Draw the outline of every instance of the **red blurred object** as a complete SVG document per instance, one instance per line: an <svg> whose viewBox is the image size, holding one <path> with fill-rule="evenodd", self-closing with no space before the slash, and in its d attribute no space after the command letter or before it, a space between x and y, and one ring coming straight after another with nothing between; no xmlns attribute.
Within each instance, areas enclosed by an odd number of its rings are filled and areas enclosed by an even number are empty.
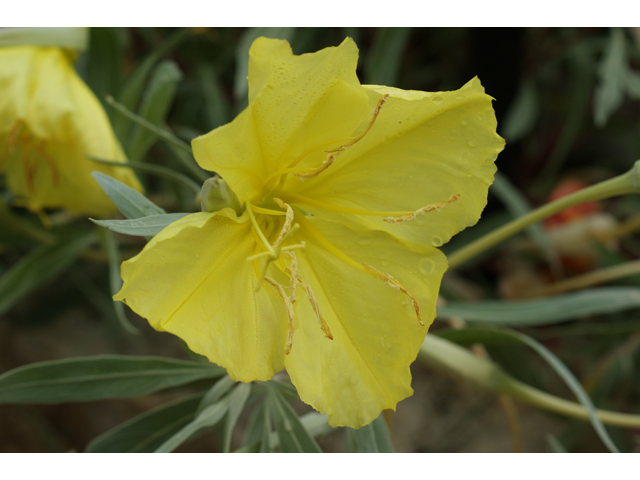
<svg viewBox="0 0 640 480"><path fill-rule="evenodd" d="M574 221L583 217L602 210L601 204L596 201L592 201L569 208L558 213L546 219L544 222L545 227L551 228ZM548 201L550 202L590 186L587 182L573 178L567 178L562 181L556 186L548 197Z"/></svg>

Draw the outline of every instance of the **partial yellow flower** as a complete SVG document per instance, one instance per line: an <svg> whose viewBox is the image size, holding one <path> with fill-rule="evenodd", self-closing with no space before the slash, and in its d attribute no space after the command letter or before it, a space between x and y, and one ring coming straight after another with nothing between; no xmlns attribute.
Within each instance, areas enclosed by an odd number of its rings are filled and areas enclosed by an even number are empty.
<svg viewBox="0 0 640 480"><path fill-rule="evenodd" d="M88 154L111 160L125 162L126 158L114 134L106 114L99 101L77 74L64 50L54 47L0 47L0 174L5 174L8 187L16 197L17 203L37 212L47 208L66 208L75 212L101 216L115 211L115 206L103 192L99 185L89 174L93 171L101 171L141 191L141 186L131 170L91 162L84 157Z"/></svg>
<svg viewBox="0 0 640 480"><path fill-rule="evenodd" d="M330 425L359 427L373 421L383 409L395 409L397 402L412 394L410 367L435 315L435 303L447 259L437 248L454 234L479 220L495 170L494 160L505 144L496 133L496 122L490 99L476 78L454 92L429 93L360 85L356 75L358 49L349 37L339 46L295 57L286 41L259 38L251 46L249 68L249 106L233 121L191 142L198 164L224 178L216 187L231 190L237 198L221 210L190 215L166 227L134 258L122 264L123 289L115 296L148 320L154 328L179 335L195 351L226 368L232 378L239 381L266 380L285 367L302 400L330 417ZM211 205L231 196L229 191L222 191Z"/></svg>

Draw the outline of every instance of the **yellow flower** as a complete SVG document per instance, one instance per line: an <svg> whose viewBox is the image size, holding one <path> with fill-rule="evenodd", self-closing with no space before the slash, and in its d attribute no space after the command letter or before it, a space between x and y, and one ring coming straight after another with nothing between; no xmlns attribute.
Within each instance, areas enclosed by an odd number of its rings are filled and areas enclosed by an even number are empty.
<svg viewBox="0 0 640 480"><path fill-rule="evenodd" d="M55 47L0 47L0 174L5 174L7 184L19 203L38 213L45 208L66 208L76 212L102 216L115 211L115 206L103 192L98 184L89 174L93 171L101 171L141 191L141 186L130 169L113 167L92 162L85 158L86 153L110 160L126 162L126 158L113 132L106 114L95 96L79 77L65 51Z"/></svg>
<svg viewBox="0 0 640 480"><path fill-rule="evenodd" d="M249 69L249 105L234 121L192 141L196 161L204 168L218 173L237 197L234 208L192 214L168 226L153 239L140 254L122 265L123 287L116 297L148 320L154 328L177 334L190 348L226 368L232 378L239 381L266 380L285 367L302 400L330 417L330 425L359 428L412 393L410 367L433 319L440 281L446 266L446 258L437 248L454 234L479 220L495 170L494 161L505 142L495 133L496 123L490 100L476 78L454 92L429 93L360 84L355 74L358 51L352 39L313 54L294 56L287 41L258 38L251 47Z"/></svg>

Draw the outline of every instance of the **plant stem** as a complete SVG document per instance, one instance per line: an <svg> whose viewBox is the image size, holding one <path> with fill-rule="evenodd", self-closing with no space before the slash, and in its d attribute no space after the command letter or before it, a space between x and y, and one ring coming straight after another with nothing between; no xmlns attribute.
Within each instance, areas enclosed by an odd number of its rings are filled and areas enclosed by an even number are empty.
<svg viewBox="0 0 640 480"><path fill-rule="evenodd" d="M131 111L123 105L118 102L111 96L107 94L106 101L119 112L161 138L170 144L189 154L191 160L192 158L192 151L190 145L180 139L170 132L150 122ZM184 165L200 180L205 181L211 176L205 172L193 161L187 161L183 156L178 157L183 161Z"/></svg>
<svg viewBox="0 0 640 480"><path fill-rule="evenodd" d="M636 161L632 169L624 174L573 193L545 205L525 215L510 222L502 227L491 232L451 254L448 259L450 268L456 268L473 257L524 229L532 224L545 219L563 210L583 203L631 193L640 193L640 161Z"/></svg>
<svg viewBox="0 0 640 480"><path fill-rule="evenodd" d="M439 371L451 377L462 380L482 389L498 394L504 394L539 408L571 417L589 421L589 413L582 405L555 396L539 390L523 383L515 379L503 371L498 365L491 361L477 357L467 349L432 334L428 334L418 354L418 358L422 363ZM627 428L640 428L640 415L626 414L604 410L596 409L597 417L605 424Z"/></svg>

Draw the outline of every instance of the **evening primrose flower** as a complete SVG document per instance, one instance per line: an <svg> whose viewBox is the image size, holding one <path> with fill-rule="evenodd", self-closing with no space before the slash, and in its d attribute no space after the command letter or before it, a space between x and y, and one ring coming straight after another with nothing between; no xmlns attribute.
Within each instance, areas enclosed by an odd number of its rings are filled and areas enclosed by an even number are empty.
<svg viewBox="0 0 640 480"><path fill-rule="evenodd" d="M360 84L356 76L358 49L349 37L339 46L295 57L287 41L258 38L249 50L249 105L234 121L192 141L193 152L200 166L221 175L212 191L216 210L189 215L165 228L147 244L140 254L122 265L123 289L115 296L148 320L154 328L179 335L193 350L225 368L236 381L266 380L285 367L302 400L328 416L331 425L359 427L373 421L383 409L395 409L397 402L412 394L410 368L433 318L440 281L448 263L438 248L454 234L479 220L496 169L493 162L505 143L496 133L496 122L490 99L476 78L454 92L429 93Z"/></svg>
<svg viewBox="0 0 640 480"><path fill-rule="evenodd" d="M0 174L5 174L7 185L16 198L16 203L38 213L45 208L64 208L80 213L103 216L115 211L115 207L90 175L91 171L101 171L141 191L141 186L131 170L90 162L84 155L93 155L115 161L125 162L126 158L113 132L106 114L96 97L76 73L66 50L55 47L13 46L0 48Z"/></svg>

